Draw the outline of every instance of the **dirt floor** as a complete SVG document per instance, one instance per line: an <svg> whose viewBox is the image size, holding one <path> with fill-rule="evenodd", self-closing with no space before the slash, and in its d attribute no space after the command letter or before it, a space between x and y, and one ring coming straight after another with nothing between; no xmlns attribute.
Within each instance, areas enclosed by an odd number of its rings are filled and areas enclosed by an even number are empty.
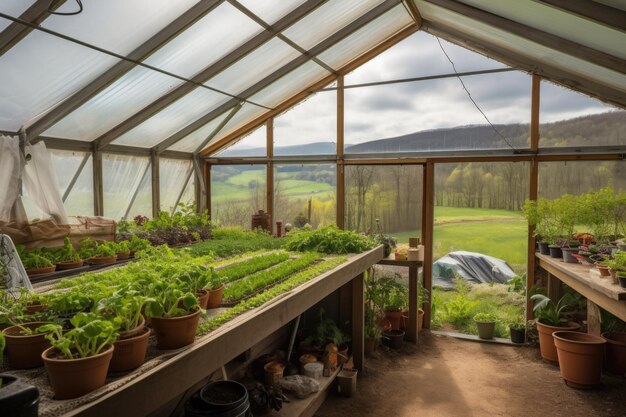
<svg viewBox="0 0 626 417"><path fill-rule="evenodd" d="M508 346L459 340L454 338L426 333L421 335L419 346L406 344L400 352L386 351L381 348L372 357L366 357L365 371L359 375L357 393L350 399L331 395L314 416L319 417L344 417L348 416L397 417L418 416L422 417L509 416L562 416L575 417L626 416L626 378L603 376L603 388L590 391L575 390L567 387L560 377L558 367L542 362L537 348Z"/></svg>

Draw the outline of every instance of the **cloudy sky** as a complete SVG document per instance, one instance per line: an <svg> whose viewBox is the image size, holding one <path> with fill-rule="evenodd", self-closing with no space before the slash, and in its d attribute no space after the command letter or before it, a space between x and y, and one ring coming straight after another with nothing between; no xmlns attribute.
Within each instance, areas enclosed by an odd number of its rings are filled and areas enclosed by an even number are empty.
<svg viewBox="0 0 626 417"><path fill-rule="evenodd" d="M345 92L345 142L349 144L396 136L423 130L473 124L485 124L485 120L469 100L457 78L444 79L350 89ZM423 32L418 32L348 75L345 80L345 86L362 83L452 73L452 66L443 53L435 37ZM492 74L463 77L465 84L475 100L493 123L530 123L531 77L521 71ZM332 91L319 93L275 120L275 146L327 141L334 142L336 135L336 94ZM613 108L594 99L544 81L542 85L541 122L551 122L588 114L603 112ZM442 45L460 72L499 68L505 68L503 64L442 40ZM262 143L262 133L258 132L236 146L247 147Z"/></svg>

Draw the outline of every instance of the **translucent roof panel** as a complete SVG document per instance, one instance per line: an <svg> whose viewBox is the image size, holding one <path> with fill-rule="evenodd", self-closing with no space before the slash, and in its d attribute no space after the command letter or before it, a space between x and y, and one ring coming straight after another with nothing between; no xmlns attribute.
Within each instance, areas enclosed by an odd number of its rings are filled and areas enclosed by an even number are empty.
<svg viewBox="0 0 626 417"><path fill-rule="evenodd" d="M301 47L307 50L311 48L370 10L377 5L383 2L382 0L331 0L306 16L283 32L284 35Z"/></svg>
<svg viewBox="0 0 626 417"><path fill-rule="evenodd" d="M285 63L294 59L299 56L299 52L278 38L273 38L252 52L205 83L205 85L236 95L240 93L258 81L269 75L276 70L278 63Z"/></svg>
<svg viewBox="0 0 626 417"><path fill-rule="evenodd" d="M3 0L0 4L0 12L7 14L13 17L18 17L34 3L34 0ZM12 23L9 19L0 18L0 32Z"/></svg>
<svg viewBox="0 0 626 417"><path fill-rule="evenodd" d="M245 135L233 142L229 147L222 150L215 154L215 156L230 157L242 157L267 156L267 126L263 124L252 132Z"/></svg>
<svg viewBox="0 0 626 417"><path fill-rule="evenodd" d="M626 60L626 33L604 25L600 25L593 21L561 9L534 1L502 0L497 1L489 0L460 0L464 3L542 31L556 35L560 37L621 58Z"/></svg>
<svg viewBox="0 0 626 417"><path fill-rule="evenodd" d="M168 150L171 150L187 152L195 152L220 124L227 116L230 111L227 111L203 126L188 135L168 148Z"/></svg>
<svg viewBox="0 0 626 417"><path fill-rule="evenodd" d="M111 85L47 130L43 135L87 141L95 139L158 98L165 92L174 87L180 85L183 81L143 67L135 67Z"/></svg>
<svg viewBox="0 0 626 417"><path fill-rule="evenodd" d="M0 120L0 129L16 131L24 124L51 107L57 104L69 95L79 90L107 69L120 61L115 58L38 31L33 31L0 58Z"/></svg>
<svg viewBox="0 0 626 417"><path fill-rule="evenodd" d="M403 5L398 5L382 16L369 23L318 56L318 58L328 65L336 70L374 47L405 27L413 23L413 20L406 10Z"/></svg>
<svg viewBox="0 0 626 417"><path fill-rule="evenodd" d="M263 31L263 28L228 3L223 3L148 58L145 63L182 76L190 77L209 65L217 61L225 55L244 43L255 35Z"/></svg>
<svg viewBox="0 0 626 417"><path fill-rule="evenodd" d="M175 102L136 127L125 133L114 141L115 144L119 144L143 147L151 147L155 145L223 103L230 99L230 97L199 87Z"/></svg>
<svg viewBox="0 0 626 417"><path fill-rule="evenodd" d="M235 115L213 139L208 143L211 144L216 142L256 119L268 110L248 103L245 103Z"/></svg>
<svg viewBox="0 0 626 417"><path fill-rule="evenodd" d="M331 74L322 67L312 61L307 62L279 79L254 95L249 100L269 107L274 107L309 86Z"/></svg>
<svg viewBox="0 0 626 417"><path fill-rule="evenodd" d="M51 15L42 22L41 26L108 50L124 55L128 54L194 5L199 0L182 0L178 1L162 0L107 0L105 1L91 1L85 2L83 11L79 15L71 16ZM62 12L71 12L77 9L76 1L67 1L57 11Z"/></svg>
<svg viewBox="0 0 626 417"><path fill-rule="evenodd" d="M241 4L260 18L265 22L271 25L290 12L305 2L307 0L266 0L262 1L256 0L238 0Z"/></svg>

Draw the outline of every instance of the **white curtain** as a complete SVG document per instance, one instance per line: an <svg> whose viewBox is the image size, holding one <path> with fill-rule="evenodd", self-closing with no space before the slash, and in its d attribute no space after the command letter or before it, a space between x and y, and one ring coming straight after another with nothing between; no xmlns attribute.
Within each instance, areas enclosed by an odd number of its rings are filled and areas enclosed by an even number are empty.
<svg viewBox="0 0 626 417"><path fill-rule="evenodd" d="M27 218L21 203L20 176L21 166L19 144L19 138L15 137L0 135L0 222L10 222L15 221L19 223L26 222Z"/></svg>
<svg viewBox="0 0 626 417"><path fill-rule="evenodd" d="M67 214L61 197L57 178L50 155L43 141L33 145L26 146L26 155L31 154L31 159L26 164L23 174L23 184L30 197L40 210L43 218L51 217L55 220L57 224L68 224Z"/></svg>

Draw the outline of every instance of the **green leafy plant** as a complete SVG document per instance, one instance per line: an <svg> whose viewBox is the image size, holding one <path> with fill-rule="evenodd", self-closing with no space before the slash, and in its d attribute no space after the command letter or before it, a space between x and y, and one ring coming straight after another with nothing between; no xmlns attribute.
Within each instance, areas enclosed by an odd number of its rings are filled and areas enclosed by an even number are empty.
<svg viewBox="0 0 626 417"><path fill-rule="evenodd" d="M217 271L217 273L223 282L231 282L278 264L285 261L289 258L289 254L285 252L280 252L278 253L272 253L260 256L256 256L248 260L240 262Z"/></svg>
<svg viewBox="0 0 626 417"><path fill-rule="evenodd" d="M526 323L524 322L514 322L509 325L510 328L514 330L525 330L526 328Z"/></svg>
<svg viewBox="0 0 626 417"><path fill-rule="evenodd" d="M543 324L560 327L567 324L567 320L564 316L563 313L569 309L571 309L578 304L578 298L571 293L566 293L560 298L556 304L548 297L543 294L537 293L530 296L533 303L533 310L535 319Z"/></svg>
<svg viewBox="0 0 626 417"><path fill-rule="evenodd" d="M295 229L288 233L284 247L288 250L304 252L309 251L313 251L323 253L336 254L359 253L373 248L375 244L374 240L366 236L357 233L353 231L344 231L332 225L313 230L311 229Z"/></svg>
<svg viewBox="0 0 626 417"><path fill-rule="evenodd" d="M482 312L481 312L474 315L473 320L477 322L486 323L496 322L496 318L493 314Z"/></svg>
<svg viewBox="0 0 626 417"><path fill-rule="evenodd" d="M60 248L56 249L54 253L55 255L55 262L59 263L64 262L74 262L81 261L81 257L78 252L73 246L71 242L69 237L64 237L64 245Z"/></svg>
<svg viewBox="0 0 626 417"><path fill-rule="evenodd" d="M138 236L134 235L133 235L128 242L128 246L131 251L136 252L143 250L151 246L150 242L146 239L139 238Z"/></svg>
<svg viewBox="0 0 626 417"><path fill-rule="evenodd" d="M23 245L17 245L16 249L20 258L25 269L47 268L54 265L52 261L53 257L49 254L45 257L41 250L36 250L26 251Z"/></svg>
<svg viewBox="0 0 626 417"><path fill-rule="evenodd" d="M146 303L153 299L141 295L138 291L127 288L117 291L109 297L101 299L98 304L98 308L99 314L107 318L117 324L120 331L129 331L134 329L138 326L142 319L142 309Z"/></svg>
<svg viewBox="0 0 626 417"><path fill-rule="evenodd" d="M130 247L128 241L120 241L122 242L114 243L115 247L115 252L121 254L126 254L130 253Z"/></svg>
<svg viewBox="0 0 626 417"><path fill-rule="evenodd" d="M115 325L110 321L104 319L92 313L78 313L69 320L73 328L65 333L62 326L55 324L50 324L44 325L39 328L40 331L47 333L46 337L51 343L53 347L62 353L65 359L75 359L88 357L96 355L100 353L108 346L115 342L118 336Z"/></svg>
<svg viewBox="0 0 626 417"><path fill-rule="evenodd" d="M191 265L185 267L182 271L181 270L175 278L181 283L180 288L184 291L196 294L204 289L213 289L220 285L219 278L213 268L202 265Z"/></svg>
<svg viewBox="0 0 626 417"><path fill-rule="evenodd" d="M157 280L150 285L147 291L151 298L145 305L145 312L148 317L163 317L168 318L184 316L188 314L193 310L199 309L198 299L194 293L184 291L180 288L180 284L176 282L168 282L164 280Z"/></svg>
<svg viewBox="0 0 626 417"><path fill-rule="evenodd" d="M314 345L322 347L329 343L332 343L339 346L349 342L350 338L341 331L333 319L326 318L325 311L322 307L319 313L319 322L313 333L308 337L306 341Z"/></svg>

